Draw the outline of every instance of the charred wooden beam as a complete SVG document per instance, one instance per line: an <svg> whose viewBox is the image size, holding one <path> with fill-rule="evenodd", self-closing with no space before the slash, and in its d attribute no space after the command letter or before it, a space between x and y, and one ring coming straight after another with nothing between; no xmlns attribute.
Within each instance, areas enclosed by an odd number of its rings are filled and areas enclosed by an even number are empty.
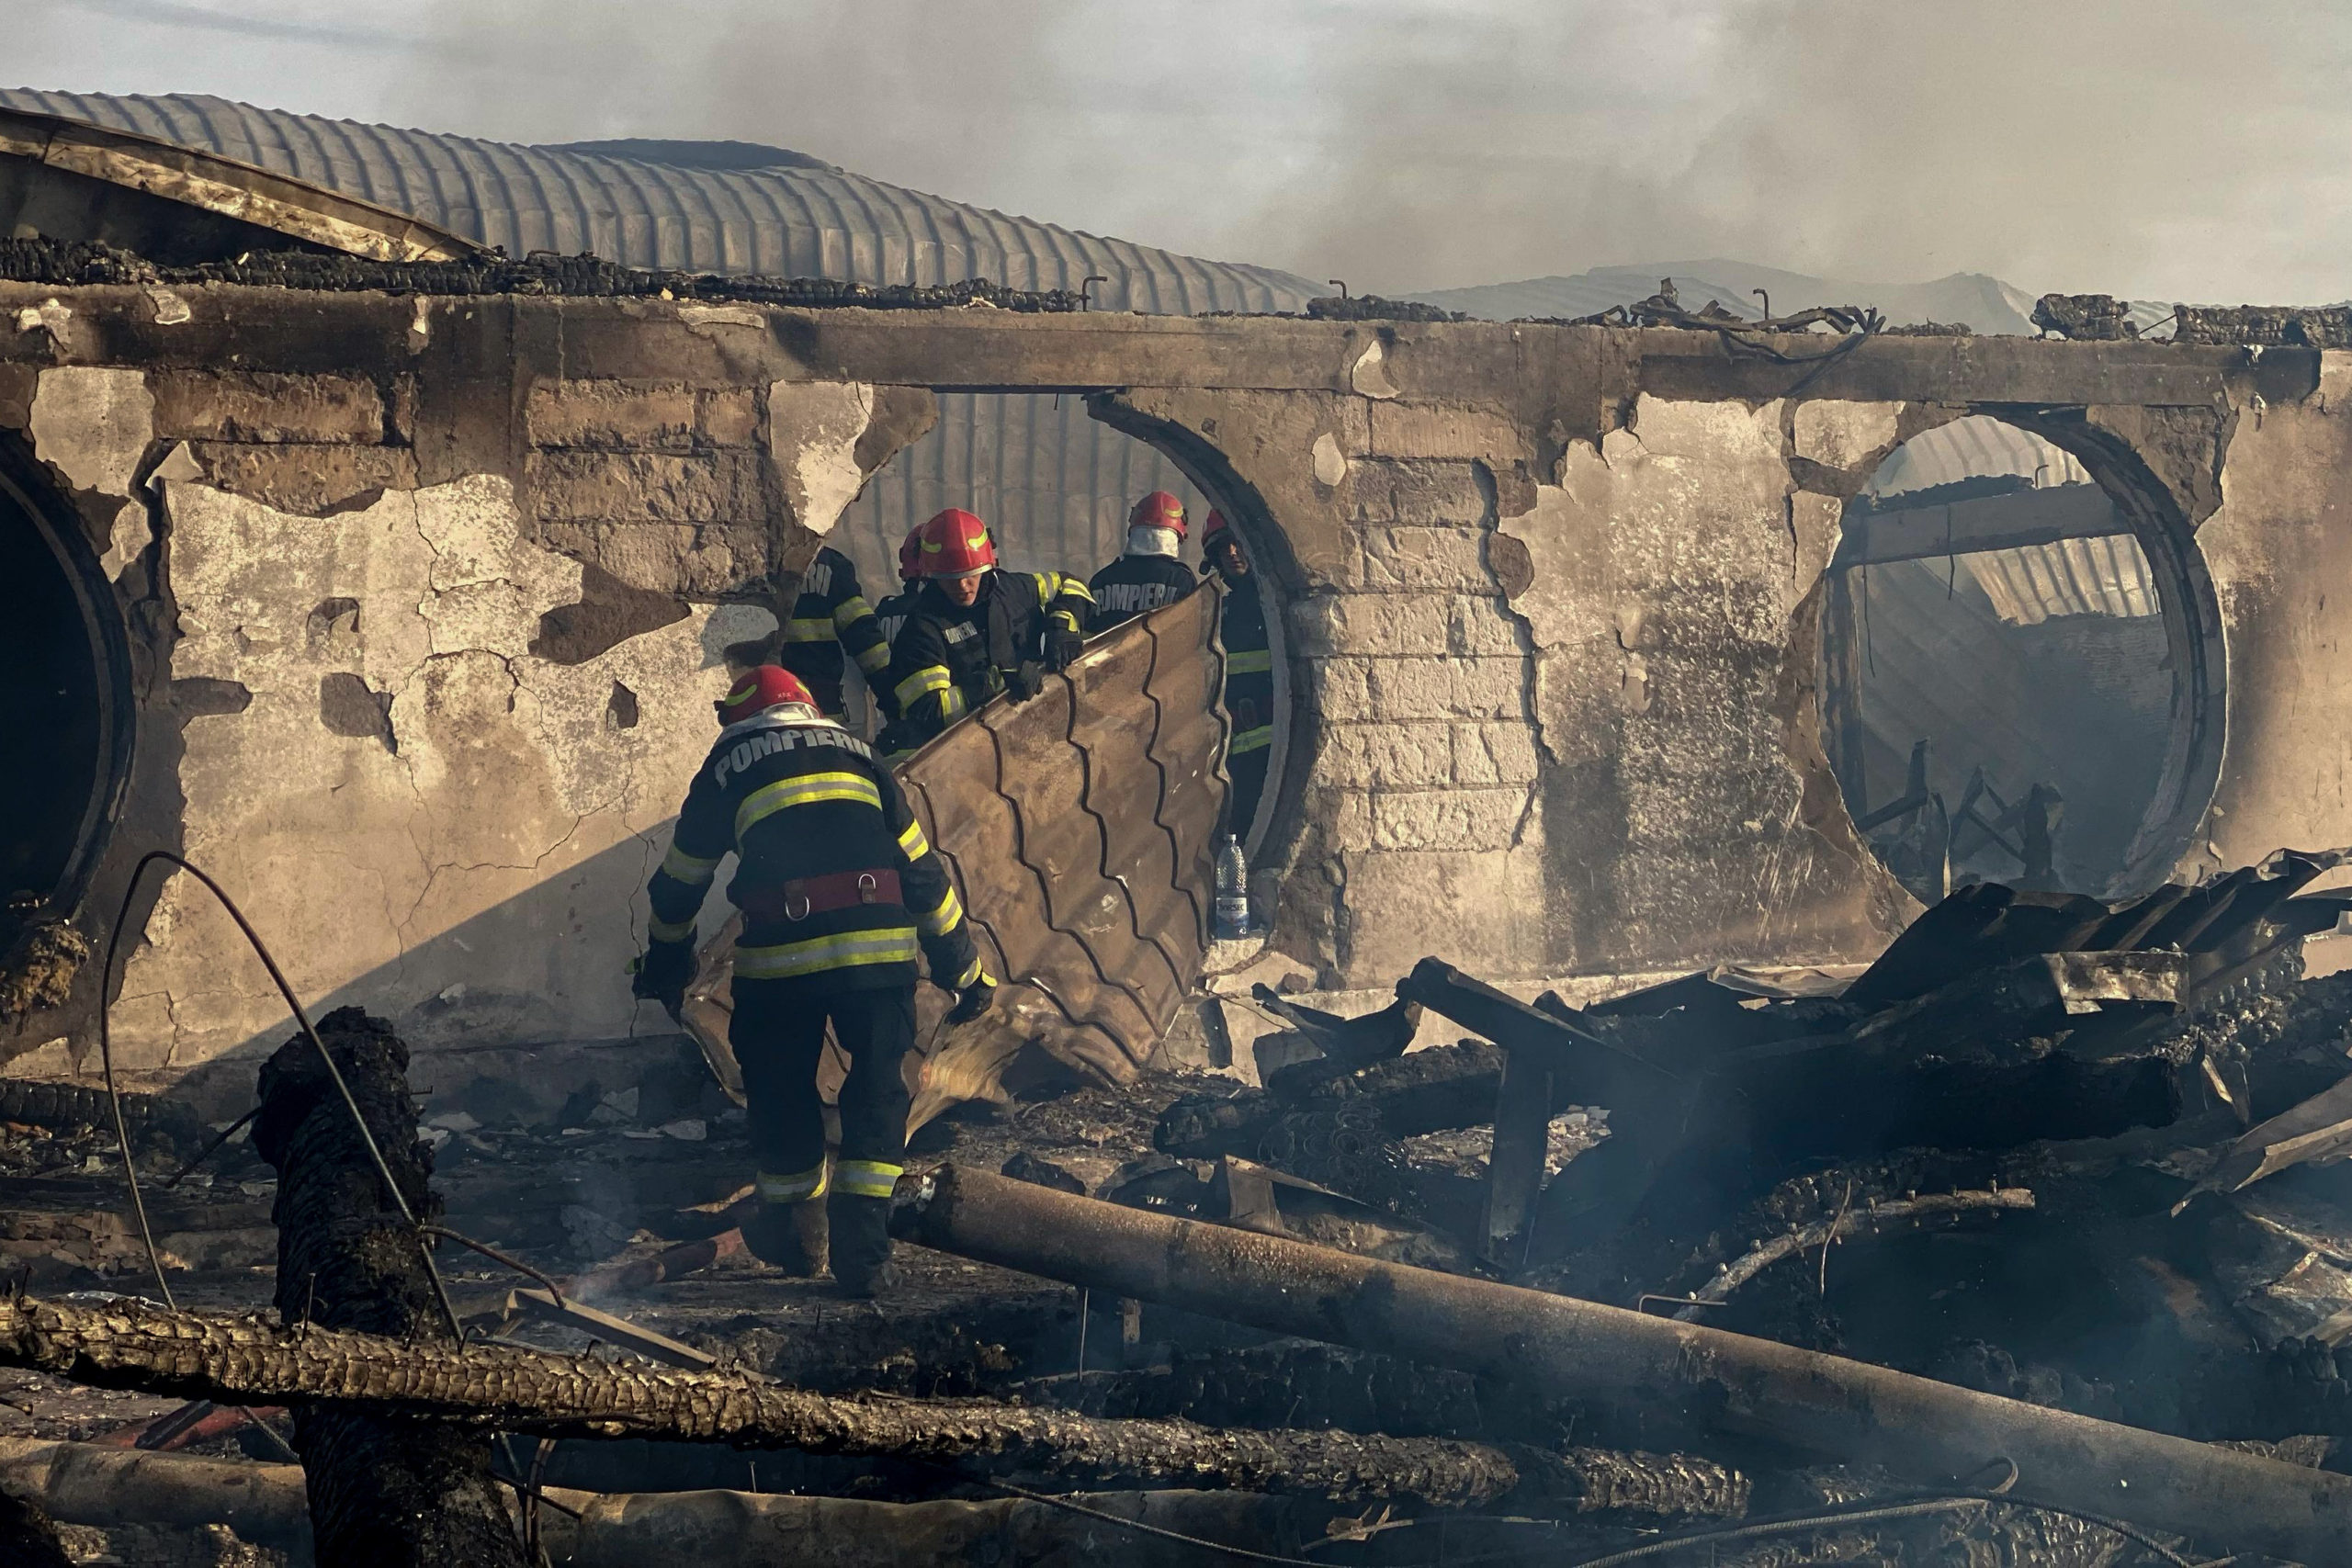
<svg viewBox="0 0 2352 1568"><path fill-rule="evenodd" d="M1620 1043L1577 1023L1527 1005L1435 958L1424 958L1396 987L1398 996L1437 1013L1514 1052L1525 1052L1551 1076L1555 1093L1572 1103L1628 1106L1673 1088L1673 1074Z"/></svg>
<svg viewBox="0 0 2352 1568"><path fill-rule="evenodd" d="M981 1401L823 1396L730 1371L690 1371L492 1345L413 1341L310 1326L279 1327L258 1318L175 1312L126 1298L98 1307L22 1297L0 1303L0 1363L41 1370L95 1385L247 1404L353 1404L376 1419L436 1422L478 1432L510 1431L559 1438L650 1437L1049 1472L1065 1477L1277 1491L1335 1497L1396 1497L1457 1508L1494 1502L1528 1481L1520 1458L1494 1445L1430 1438L1402 1438L1330 1431L1223 1431L1180 1420L1111 1421Z"/></svg>
<svg viewBox="0 0 2352 1568"><path fill-rule="evenodd" d="M887 1568L915 1562L1080 1562L1097 1561L1102 1545L1116 1540L1122 1563L1191 1568L1204 1560L1200 1547L1105 1527L1103 1520L1023 1497L898 1503L719 1490L620 1495L548 1486L541 1525L552 1559L577 1568L636 1568L647 1562L691 1561L701 1568L763 1568L778 1562L823 1562L836 1568ZM87 1444L0 1438L0 1562L29 1568L64 1568L67 1558L8 1555L6 1512L13 1492L65 1523L103 1526L228 1527L242 1540L311 1560L310 1528L300 1468L127 1452ZM1198 1540L1289 1551L1321 1536L1335 1509L1329 1503L1238 1493L1167 1490L1076 1495L1066 1501L1114 1519L1130 1519Z"/></svg>
<svg viewBox="0 0 2352 1568"><path fill-rule="evenodd" d="M1228 1154L1255 1158L1267 1134L1282 1117L1302 1109L1344 1107L1371 1112L1389 1136L1401 1137L1481 1124L1491 1119L1502 1063L1502 1051L1486 1041L1466 1041L1458 1044L1436 1046L1355 1070L1323 1059L1299 1063L1277 1071L1264 1090L1243 1090L1229 1095L1188 1097L1172 1104L1161 1116L1153 1134L1157 1149L1184 1157L1207 1158Z"/></svg>
<svg viewBox="0 0 2352 1568"><path fill-rule="evenodd" d="M2016 1466L2015 1498L2129 1518L2144 1526L2309 1562L2352 1561L2352 1479L1985 1394L1860 1362L1574 1299L1352 1257L1278 1238L1136 1212L953 1167L930 1180L901 1219L912 1239L959 1256L1283 1333L1307 1336L1501 1378L1555 1398L1664 1398L1686 1403L1722 1427L1947 1485L2006 1459Z"/></svg>
<svg viewBox="0 0 2352 1568"><path fill-rule="evenodd" d="M438 1286L424 1262L418 1234L384 1184L375 1157L379 1152L410 1213L423 1218L438 1211L406 1080L407 1049L387 1024L349 1007L321 1019L317 1032L353 1096L348 1103L314 1044L300 1032L264 1063L253 1142L279 1176L274 1215L280 1236L276 1303L284 1322L302 1328L349 1329L447 1348ZM405 1415L322 1406L295 1396L288 1400L221 1399L223 1404L293 1404L294 1446L302 1459L322 1561L400 1568L450 1562L523 1568L525 1557L503 1495L492 1478L489 1435ZM367 1122L365 1134L352 1113L354 1101Z"/></svg>
<svg viewBox="0 0 2352 1568"><path fill-rule="evenodd" d="M312 1549L303 1472L296 1465L239 1462L107 1447L91 1443L0 1438L0 1487L37 1501L52 1517L72 1524L102 1525L133 1523L193 1529L216 1523L232 1530L243 1540L308 1558ZM0 1551L0 1562L17 1562Z"/></svg>
<svg viewBox="0 0 2352 1568"><path fill-rule="evenodd" d="M1532 1052L1509 1051L1498 1089L1481 1239L1486 1257L1510 1269L1523 1264L1531 1224L1545 1180L1554 1077L1549 1068Z"/></svg>

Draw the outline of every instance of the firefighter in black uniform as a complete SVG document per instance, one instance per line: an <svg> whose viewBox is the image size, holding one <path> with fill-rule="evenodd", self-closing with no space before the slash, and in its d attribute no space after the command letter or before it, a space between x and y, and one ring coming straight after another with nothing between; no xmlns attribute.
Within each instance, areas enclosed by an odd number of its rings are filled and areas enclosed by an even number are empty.
<svg viewBox="0 0 2352 1568"><path fill-rule="evenodd" d="M921 585L915 570L920 533L919 527L907 533L899 550L899 590L875 604L873 615L883 635L881 672L867 672L868 689L876 713L885 726L899 717L897 698L887 679L889 653L914 606Z"/></svg>
<svg viewBox="0 0 2352 1568"><path fill-rule="evenodd" d="M957 895L890 772L867 744L820 715L807 689L786 670L769 664L746 672L718 707L724 729L689 789L667 857L650 883L650 940L633 988L675 1011L693 974L695 918L720 859L731 850L739 864L727 894L745 920L734 956L731 1043L741 1069L758 1169L759 1211L743 1234L754 1255L805 1276L820 1269L827 1227L833 1276L848 1294L872 1294L888 1260L890 1194L903 1164L910 1097L900 1068L913 1043L919 954L933 983L959 993L950 1021L966 1021L986 1010L995 992L972 943ZM830 1171L816 1075L829 1021L852 1066L840 1094L841 1158Z"/></svg>
<svg viewBox="0 0 2352 1568"><path fill-rule="evenodd" d="M1233 729L1227 762L1231 787L1227 809L1228 830L1246 839L1266 781L1272 734L1273 699L1272 663L1263 604L1246 553L1221 512L1212 510L1204 531L1202 574L1216 571L1226 587L1219 635L1227 655L1224 702Z"/></svg>
<svg viewBox="0 0 2352 1568"><path fill-rule="evenodd" d="M1082 627L1092 603L1084 583L1060 574L1002 571L984 522L970 513L951 508L935 515L919 530L917 569L923 582L915 607L895 641L888 681L901 716L886 738L886 749L899 750L919 746L1001 691L1020 702L1036 694L1043 683L1038 668L1060 671L1083 651Z"/></svg>
<svg viewBox="0 0 2352 1568"><path fill-rule="evenodd" d="M918 567L921 529L909 530L899 550L899 590L875 604L875 614L888 645L894 645L899 634L914 607L921 587ZM877 699L887 704L886 711L896 713L895 694L888 693L877 680L876 687Z"/></svg>
<svg viewBox="0 0 2352 1568"><path fill-rule="evenodd" d="M838 718L844 713L845 655L856 660L870 683L879 680L888 662L889 651L885 631L861 591L854 563L846 556L828 546L820 547L801 580L797 597L782 628L776 663L795 675L811 694L823 716Z"/></svg>
<svg viewBox="0 0 2352 1568"><path fill-rule="evenodd" d="M1167 491L1154 491L1141 499L1131 511L1125 549L1118 559L1098 571L1089 583L1095 607L1088 627L1089 635L1097 635L1187 596L1197 585L1193 573L1182 563L1181 549L1187 534L1184 506L1179 499Z"/></svg>

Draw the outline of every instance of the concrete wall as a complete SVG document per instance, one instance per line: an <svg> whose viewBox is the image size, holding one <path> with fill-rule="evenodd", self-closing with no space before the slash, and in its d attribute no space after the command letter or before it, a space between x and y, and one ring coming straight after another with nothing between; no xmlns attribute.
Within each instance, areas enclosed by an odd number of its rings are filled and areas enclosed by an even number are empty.
<svg viewBox="0 0 2352 1568"><path fill-rule="evenodd" d="M153 843L182 844L242 894L309 996L368 1001L431 1047L626 1038L638 1024L622 974L643 920L635 895L705 739L724 645L764 628L758 581L798 563L869 476L929 423L933 388L1089 393L1097 416L1155 443L1238 519L1283 601L1293 708L1280 812L1262 864L1281 889L1277 944L1335 986L1382 986L1428 951L1503 977L1869 957L1915 908L1859 844L1818 744L1816 608L1840 505L1900 439L1969 412L2014 417L2082 455L2180 578L2177 647L2228 641L2231 666L2197 676L2214 720L2183 728L2168 858L2252 860L2279 844L2352 840L2343 786L2352 744L2327 660L2347 600L2331 587L2346 484L2336 357L2133 345L1885 338L1819 364L1734 357L1713 334L1563 328L782 310L545 299L417 299L228 288L57 290L0 286L0 429L30 443L107 557L144 664L140 765L85 922L101 934L130 859ZM175 883L145 918L117 1017L128 1062L157 1077L250 1053L278 1014L225 921ZM89 1033L84 1005L28 1032L23 1071L70 1066Z"/></svg>

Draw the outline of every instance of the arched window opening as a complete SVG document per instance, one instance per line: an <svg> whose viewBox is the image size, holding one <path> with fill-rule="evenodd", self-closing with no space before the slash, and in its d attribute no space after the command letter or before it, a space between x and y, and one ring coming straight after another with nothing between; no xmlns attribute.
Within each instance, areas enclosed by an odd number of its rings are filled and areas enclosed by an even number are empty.
<svg viewBox="0 0 2352 1568"><path fill-rule="evenodd" d="M2114 501L2073 456L2038 435L1996 419L1975 415L1922 434L1894 451L1847 508L1824 599L1824 739L1851 818L1886 866L1925 903L1973 880L2120 897L2149 877L2133 854L2161 801L2167 758L2190 705L2165 612L2168 596L2186 592L2154 565Z"/></svg>

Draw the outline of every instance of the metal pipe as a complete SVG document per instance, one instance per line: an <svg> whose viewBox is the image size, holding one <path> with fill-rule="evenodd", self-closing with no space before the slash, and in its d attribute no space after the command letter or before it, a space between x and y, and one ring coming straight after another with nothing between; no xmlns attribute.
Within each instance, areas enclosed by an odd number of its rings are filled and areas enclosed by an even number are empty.
<svg viewBox="0 0 2352 1568"><path fill-rule="evenodd" d="M2313 1564L2352 1562L2352 1479L1984 1393L1860 1362L1584 1301L1365 1258L1272 1236L1128 1209L993 1175L949 1167L926 1181L899 1217L901 1232L918 1243L969 1258L1259 1327L1498 1377L1553 1398L1672 1398L1725 1430L1765 1437L1840 1459L1875 1463L1928 1483L1950 1483L2007 1460L2017 1466L2016 1499L2116 1517L2239 1551L2257 1551Z"/></svg>

